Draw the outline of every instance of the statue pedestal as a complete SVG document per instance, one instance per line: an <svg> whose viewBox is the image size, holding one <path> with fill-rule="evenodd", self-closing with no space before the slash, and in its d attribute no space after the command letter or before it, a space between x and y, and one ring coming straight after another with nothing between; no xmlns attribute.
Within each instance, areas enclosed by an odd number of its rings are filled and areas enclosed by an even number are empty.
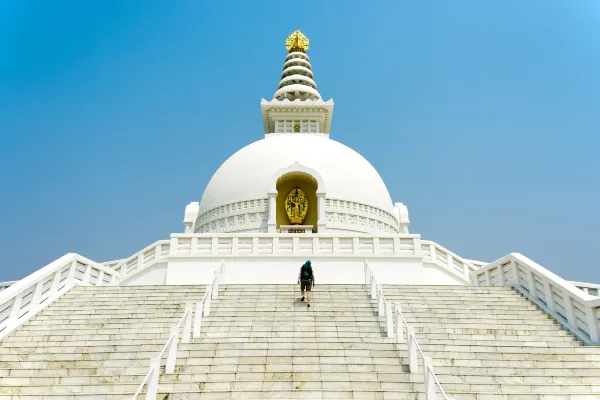
<svg viewBox="0 0 600 400"><path fill-rule="evenodd" d="M296 233L309 234L313 233L313 226L311 225L280 225L280 232L283 233Z"/></svg>

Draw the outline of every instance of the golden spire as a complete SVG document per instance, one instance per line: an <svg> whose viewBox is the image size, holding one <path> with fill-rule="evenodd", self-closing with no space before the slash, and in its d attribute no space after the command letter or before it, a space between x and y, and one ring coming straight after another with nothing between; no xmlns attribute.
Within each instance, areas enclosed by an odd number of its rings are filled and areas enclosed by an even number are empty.
<svg viewBox="0 0 600 400"><path fill-rule="evenodd" d="M303 33L296 29L286 40L286 49L290 52L306 52L309 48L309 40Z"/></svg>

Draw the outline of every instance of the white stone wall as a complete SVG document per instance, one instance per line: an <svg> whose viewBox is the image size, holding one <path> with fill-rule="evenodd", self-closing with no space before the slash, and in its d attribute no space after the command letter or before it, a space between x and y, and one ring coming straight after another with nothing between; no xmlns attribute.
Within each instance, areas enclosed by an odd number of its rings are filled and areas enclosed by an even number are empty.
<svg viewBox="0 0 600 400"><path fill-rule="evenodd" d="M267 232L268 211L268 199L264 198L237 202L214 208L200 215L197 219L195 233L205 233L246 232Z"/></svg>
<svg viewBox="0 0 600 400"><path fill-rule="evenodd" d="M327 229L342 231L365 231L373 233L386 233L391 234L398 233L398 222L392 214L378 208L354 202L336 199L325 199L325 210Z"/></svg>
<svg viewBox="0 0 600 400"><path fill-rule="evenodd" d="M319 282L333 284L350 283L354 284L363 283L364 264L367 260L378 276L379 283L421 284L469 284L469 275L475 268L453 253L433 242L421 240L419 235L377 235L338 233L304 235L300 234L174 234L169 241L160 241L127 258L117 268L122 284L209 284L214 272L224 262L229 269L225 283L294 283L297 269L308 258L323 271ZM166 269L155 265L167 265Z"/></svg>
<svg viewBox="0 0 600 400"><path fill-rule="evenodd" d="M254 233L267 232L268 228L269 211L268 198L236 202L215 208L199 215L195 225L195 233L218 233L241 232ZM325 199L326 231L355 232L361 232L395 234L399 232L397 219L391 214L378 208L355 202L336 199Z"/></svg>

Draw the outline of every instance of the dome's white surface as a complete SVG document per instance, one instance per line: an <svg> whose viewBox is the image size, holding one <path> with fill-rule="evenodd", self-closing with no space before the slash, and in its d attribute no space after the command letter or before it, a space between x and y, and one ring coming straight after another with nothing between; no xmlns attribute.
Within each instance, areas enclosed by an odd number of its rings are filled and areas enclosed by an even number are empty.
<svg viewBox="0 0 600 400"><path fill-rule="evenodd" d="M296 133L269 137L255 142L241 149L224 162L210 180L200 203L200 214L219 206L241 201L266 198L269 190L275 186L274 177L277 172L297 162L318 172L323 179L327 198L351 201L375 207L391 213L393 205L386 186L375 168L361 155L350 148L321 134L317 135Z"/></svg>

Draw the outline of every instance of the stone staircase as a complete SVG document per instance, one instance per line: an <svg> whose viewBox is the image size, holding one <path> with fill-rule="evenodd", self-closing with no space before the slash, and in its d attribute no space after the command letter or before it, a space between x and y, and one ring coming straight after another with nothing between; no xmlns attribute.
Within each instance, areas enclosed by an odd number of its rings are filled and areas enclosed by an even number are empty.
<svg viewBox="0 0 600 400"><path fill-rule="evenodd" d="M79 287L74 288L6 338L0 344L0 400L10 399L74 399L100 399L131 398L148 370L150 357L155 357L167 340L171 328L182 316L186 299L201 297L206 288L197 286L121 287Z"/></svg>
<svg viewBox="0 0 600 400"><path fill-rule="evenodd" d="M384 318L378 318L365 289L360 285L317 285L310 310L299 300L298 285L223 285L208 317L203 323L201 337L179 347L176 373L160 375L159 398L173 400L196 399L423 399L423 374L408 374L406 346L383 336ZM456 399L600 399L600 348L582 346L543 313L509 288L417 286L384 286L387 299L401 303L405 317L413 327L426 355L433 357L436 372L445 389ZM197 286L146 286L142 287L76 287L0 343L0 399L130 399L148 370L150 358L156 356L168 338L170 329L182 316L185 302L200 299L206 288Z"/></svg>
<svg viewBox="0 0 600 400"><path fill-rule="evenodd" d="M426 355L433 358L435 372L446 391L456 399L490 398L510 399L600 399L600 347L584 346L558 323L532 303L509 287L414 286L384 286L383 290L387 300L401 305L402 312L409 325L414 327L416 337Z"/></svg>

